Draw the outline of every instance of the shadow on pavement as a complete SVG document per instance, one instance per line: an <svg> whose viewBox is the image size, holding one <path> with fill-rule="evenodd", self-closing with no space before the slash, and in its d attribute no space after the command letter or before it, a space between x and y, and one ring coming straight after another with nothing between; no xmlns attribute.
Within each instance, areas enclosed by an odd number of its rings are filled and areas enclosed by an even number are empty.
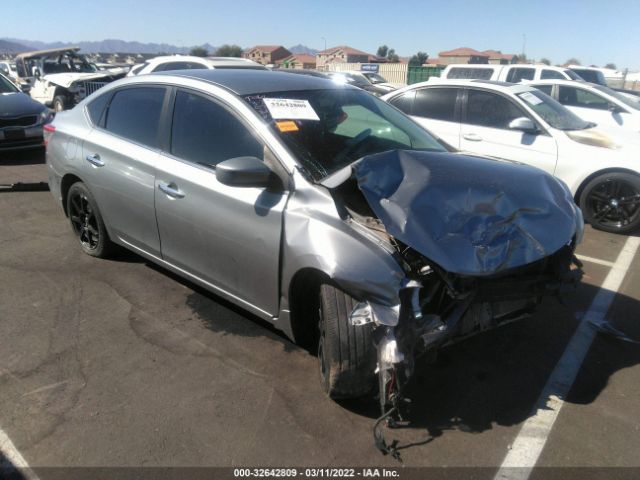
<svg viewBox="0 0 640 480"><path fill-rule="evenodd" d="M45 152L44 148L39 148L37 149L33 149L8 152L0 152L0 167L6 165L26 165L45 164Z"/></svg>

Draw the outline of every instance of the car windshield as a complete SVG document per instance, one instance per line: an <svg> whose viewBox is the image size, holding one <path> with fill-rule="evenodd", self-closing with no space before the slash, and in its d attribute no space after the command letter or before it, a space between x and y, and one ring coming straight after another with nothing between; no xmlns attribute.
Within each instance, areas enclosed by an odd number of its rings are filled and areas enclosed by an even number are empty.
<svg viewBox="0 0 640 480"><path fill-rule="evenodd" d="M349 88L319 90L291 91L245 96L246 100L270 126L289 148L299 162L315 181L319 181L364 156L391 150L402 149L442 152L452 149L394 108L363 91Z"/></svg>
<svg viewBox="0 0 640 480"><path fill-rule="evenodd" d="M0 94L5 93L15 93L19 91L17 87L7 79L4 76L0 75Z"/></svg>
<svg viewBox="0 0 640 480"><path fill-rule="evenodd" d="M517 95L522 101L552 127L561 130L580 130L593 127L594 124L583 120L548 95L538 90L533 90L519 93Z"/></svg>
<svg viewBox="0 0 640 480"><path fill-rule="evenodd" d="M594 85L594 88L610 96L623 103L627 106L636 110L640 110L640 98L636 99L631 98L608 87L600 85Z"/></svg>

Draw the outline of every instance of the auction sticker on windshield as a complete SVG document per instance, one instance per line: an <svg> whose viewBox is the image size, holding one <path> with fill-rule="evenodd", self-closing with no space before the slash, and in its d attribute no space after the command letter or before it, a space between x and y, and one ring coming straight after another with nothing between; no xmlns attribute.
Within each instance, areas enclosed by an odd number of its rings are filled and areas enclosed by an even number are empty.
<svg viewBox="0 0 640 480"><path fill-rule="evenodd" d="M316 112L310 104L308 100L293 99L263 98L264 102L274 120L282 119L295 120L320 120Z"/></svg>
<svg viewBox="0 0 640 480"><path fill-rule="evenodd" d="M530 92L525 92L521 94L519 96L530 104L534 106L539 104L543 102L542 100L535 95Z"/></svg>

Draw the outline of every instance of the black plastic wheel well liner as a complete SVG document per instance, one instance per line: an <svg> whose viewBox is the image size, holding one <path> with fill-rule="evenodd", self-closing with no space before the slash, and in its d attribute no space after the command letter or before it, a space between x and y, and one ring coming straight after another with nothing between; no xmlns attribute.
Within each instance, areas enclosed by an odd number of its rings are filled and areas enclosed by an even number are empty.
<svg viewBox="0 0 640 480"><path fill-rule="evenodd" d="M291 329L294 339L297 344L315 354L319 332L317 323L318 319L317 314L319 306L319 296L320 288L323 283L332 283L330 277L325 273L314 268L303 268L297 272L292 279L289 288L289 302L291 310Z"/></svg>
<svg viewBox="0 0 640 480"><path fill-rule="evenodd" d="M83 182L80 178L73 174L67 174L62 178L61 185L61 195L62 205L65 215L69 216L68 215L67 206L67 196L70 189L73 184L79 182Z"/></svg>

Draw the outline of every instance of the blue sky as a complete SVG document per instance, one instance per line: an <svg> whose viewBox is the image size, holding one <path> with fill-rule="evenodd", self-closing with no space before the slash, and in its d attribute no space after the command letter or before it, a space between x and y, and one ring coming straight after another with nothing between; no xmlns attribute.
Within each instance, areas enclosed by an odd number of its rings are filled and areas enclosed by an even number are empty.
<svg viewBox="0 0 640 480"><path fill-rule="evenodd" d="M281 44L288 46L300 43L315 48L330 46L345 44L373 53L381 43L394 48L400 55L409 56L420 50L435 58L439 51L465 46L480 49L497 49L507 53L521 53L525 33L527 56L537 58L546 57L558 64L574 56L584 64L603 65L612 61L620 68L640 69L640 0L540 0L523 2L498 0L380 1L326 0L322 1L262 0L231 1L205 0L116 0L104 1L70 0L58 1L31 0L27 3L6 1L0 19L0 36L45 41L75 41L114 38L132 41L166 43L185 46L207 43L215 45L234 43L247 47L256 44Z"/></svg>

